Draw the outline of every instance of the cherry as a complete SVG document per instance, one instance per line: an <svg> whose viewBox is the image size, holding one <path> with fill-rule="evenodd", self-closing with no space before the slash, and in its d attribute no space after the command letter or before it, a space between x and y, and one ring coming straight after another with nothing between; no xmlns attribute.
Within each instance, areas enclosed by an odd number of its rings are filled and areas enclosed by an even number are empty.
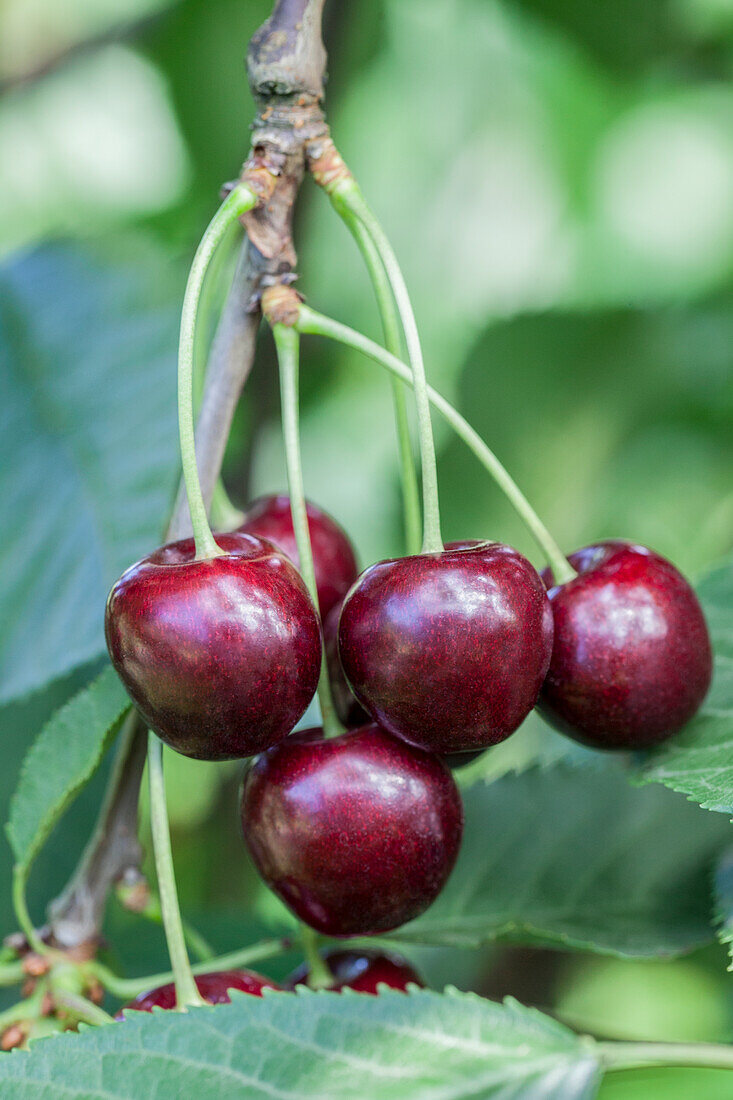
<svg viewBox="0 0 733 1100"><path fill-rule="evenodd" d="M453 770L460 769L473 762L474 760L483 755L484 750L480 749L474 751L443 754L443 761Z"/></svg>
<svg viewBox="0 0 733 1100"><path fill-rule="evenodd" d="M406 991L409 983L423 988L424 983L408 962L400 955L365 949L349 951L328 951L323 956L336 982L330 990L338 992L345 988L368 994L377 994L379 984L385 984L395 990ZM292 990L299 984L307 984L309 973L308 966L304 964L293 972L284 983L284 988Z"/></svg>
<svg viewBox="0 0 733 1100"><path fill-rule="evenodd" d="M561 586L550 587L549 594L554 617L555 637L551 663L538 707L551 723L580 742L598 748L640 748L656 744L681 728L699 708L711 682L712 664L710 640L702 610L693 590L672 563L645 547L620 540L610 540L582 548L568 558L580 575ZM547 572L547 583L552 585L553 577Z"/></svg>
<svg viewBox="0 0 733 1100"><path fill-rule="evenodd" d="M376 725L369 725L326 740L319 729L294 734L253 761L244 780L241 802L242 823L245 840L262 877L299 918L320 932L333 936L368 935L393 929L424 912L440 892L455 862L462 834L463 816L460 796L450 772L439 759L396 738Z"/></svg>
<svg viewBox="0 0 733 1100"><path fill-rule="evenodd" d="M197 759L216 760L248 756L268 747L289 734L315 694L320 665L320 634L318 617L296 568L285 556L263 540L238 533L215 536L225 555L195 561L193 539L168 544L129 568L114 585L107 600L105 630L110 657L132 699L151 728L175 750Z"/></svg>
<svg viewBox="0 0 733 1100"><path fill-rule="evenodd" d="M353 548L346 534L333 518L314 504L307 502L306 506L320 610L324 620L335 605L346 593L358 575L358 568ZM299 559L292 520L289 495L264 496L251 505L239 530L270 541L299 567Z"/></svg>
<svg viewBox="0 0 733 1100"><path fill-rule="evenodd" d="M338 626L343 600L340 600L332 609L323 624L323 639L333 703L340 720L348 729L369 723L370 718L353 693L345 677L338 652Z"/></svg>
<svg viewBox="0 0 733 1100"><path fill-rule="evenodd" d="M531 564L515 550L501 544L484 542L449 546L441 554L424 554L381 562L364 571L345 599L339 623L339 652L344 672L358 699L385 729L419 746L442 754L486 748L505 739L519 726L536 702L550 659L552 640L552 615L541 580Z"/></svg>
<svg viewBox="0 0 733 1100"><path fill-rule="evenodd" d="M276 989L281 988L268 979L252 971L246 970L225 970L196 976L195 981L199 994L210 1005L230 1002L229 990L235 989L256 996L261 996L264 988ZM122 1009L150 1012L156 1007L167 1010L176 1008L176 995L175 984L171 982L139 995ZM122 1019L121 1010L116 1019Z"/></svg>

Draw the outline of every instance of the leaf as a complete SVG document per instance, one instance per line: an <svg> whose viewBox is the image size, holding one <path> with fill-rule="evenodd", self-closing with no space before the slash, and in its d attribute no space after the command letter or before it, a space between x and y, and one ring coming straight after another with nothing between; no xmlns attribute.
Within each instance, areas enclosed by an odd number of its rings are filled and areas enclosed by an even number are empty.
<svg viewBox="0 0 733 1100"><path fill-rule="evenodd" d="M710 574L699 586L698 593L705 611L712 638L715 662L712 688L700 712L680 734L650 754L642 772L642 781L646 783L660 783L682 793L705 809L733 815L733 562Z"/></svg>
<svg viewBox="0 0 733 1100"><path fill-rule="evenodd" d="M0 729L2 733L3 766L0 772L0 804L5 810L4 821L19 778L25 755L40 731L54 713L90 682L103 666L95 663L49 685L42 691L25 700L9 704L0 708ZM28 905L31 912L41 912L51 898L61 891L74 869L75 863L89 836L90 822L94 820L102 797L107 769L105 760L93 779L83 790L39 854L27 892ZM16 928L17 919L14 913L9 885L12 875L14 858L9 844L4 843L4 835L0 840L0 883L7 885L0 892L0 929ZM0 1011L10 1004L11 990L0 991ZM17 989L11 996L17 1001Z"/></svg>
<svg viewBox="0 0 733 1100"><path fill-rule="evenodd" d="M556 766L550 770L533 769L520 776L507 776L489 785L479 783L464 791L466 825L459 861L444 891L425 915L389 935L391 940L472 946L495 939L587 950L622 956L663 956L690 950L711 938L709 872L717 853L731 840L728 823L701 812L667 790L637 788L627 783L624 768L613 763L602 768Z"/></svg>
<svg viewBox="0 0 733 1100"><path fill-rule="evenodd" d="M104 653L103 608L109 586L126 567L158 542L173 491L177 469L175 414L175 360L177 311L170 289L170 265L136 241L135 263L105 264L67 246L48 247L0 266L0 496L5 508L0 563L3 581L0 591L0 702L20 697Z"/></svg>
<svg viewBox="0 0 733 1100"><path fill-rule="evenodd" d="M26 876L35 857L68 805L94 772L117 725L130 706L130 701L112 667L100 674L89 687L83 689L51 717L26 755L17 788L11 800L9 818L6 829L17 867Z"/></svg>
<svg viewBox="0 0 733 1100"><path fill-rule="evenodd" d="M140 1096L194 1096L199 1100L274 1098L281 1100L350 1100L356 1096L383 1100L591 1100L597 1090L599 1071L592 1045L545 1016L509 1000L502 1006L472 994L415 991L407 995L388 990L377 997L355 994L303 993L268 993L263 999L235 993L231 1004L191 1010L185 1014L158 1011L148 1018L129 1013L124 1023L37 1042L31 1053L17 1053L0 1059L0 1086L11 1083L15 1100L54 1100L63 1095L83 1096L85 1100L126 1100Z"/></svg>
<svg viewBox="0 0 733 1100"><path fill-rule="evenodd" d="M531 767L537 766L547 768L561 761L579 765L584 764L596 765L604 758L597 753L580 745L555 731L533 710L519 729L507 740L487 750L473 762L455 771L453 775L460 787L467 787L477 782L492 782L507 774L519 774Z"/></svg>

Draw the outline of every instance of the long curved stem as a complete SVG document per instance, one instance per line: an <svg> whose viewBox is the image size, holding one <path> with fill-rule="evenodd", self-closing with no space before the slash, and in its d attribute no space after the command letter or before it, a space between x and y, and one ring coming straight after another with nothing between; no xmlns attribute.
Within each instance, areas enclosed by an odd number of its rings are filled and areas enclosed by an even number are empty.
<svg viewBox="0 0 733 1100"><path fill-rule="evenodd" d="M177 1004L179 1008L203 1003L196 986L186 948L176 887L172 856L169 824L167 814L161 742L151 730L149 734L148 757L151 825L156 871L164 929L175 982Z"/></svg>
<svg viewBox="0 0 733 1100"><path fill-rule="evenodd" d="M393 402L400 463L400 474L402 491L406 549L409 555L417 554L420 550L421 526L419 487L410 431L405 389L402 382L393 375L392 380ZM401 354L401 341L399 320L390 283L373 239L361 221L348 206L341 206L337 209L358 245L368 271L378 305L386 349L396 356Z"/></svg>
<svg viewBox="0 0 733 1100"><path fill-rule="evenodd" d="M417 413L422 467L423 497L423 553L437 553L443 550L440 525L437 470L426 377L419 335L408 291L398 262L392 246L378 221L370 209L353 177L349 176L337 183L330 193L337 210L343 217L345 210L358 219L370 237L379 255L391 287L403 327L408 359L411 366Z"/></svg>
<svg viewBox="0 0 733 1100"><path fill-rule="evenodd" d="M19 926L32 950L38 954L48 953L49 949L37 933L27 908L26 891L26 873L24 868L17 866L13 870L12 887L12 901L14 910Z"/></svg>
<svg viewBox="0 0 733 1100"><path fill-rule="evenodd" d="M551 565L556 583L565 583L576 575L557 544L524 495L493 452L460 413L432 387L428 387L429 400L454 429L491 475L508 498L531 532ZM329 337L360 351L411 385L413 377L408 367L373 341L345 325L324 316L301 304L297 326L299 332Z"/></svg>
<svg viewBox="0 0 733 1100"><path fill-rule="evenodd" d="M291 947L291 942L286 939L270 939L225 955L209 959L191 967L193 975L244 967L282 953ZM174 975L171 971L135 978L122 978L101 963L96 961L88 965L90 971L111 994L122 999L131 998L174 980Z"/></svg>
<svg viewBox="0 0 733 1100"><path fill-rule="evenodd" d="M195 542L197 558L213 558L221 553L211 533L200 483L195 451L194 432L194 359L196 316L205 276L213 254L232 222L257 204L257 198L251 190L239 184L227 197L209 224L195 254L187 282L182 312L179 345L178 376L178 408L180 444L183 473Z"/></svg>
<svg viewBox="0 0 733 1100"><path fill-rule="evenodd" d="M733 1046L711 1043L631 1042L595 1042L594 1047L607 1071L646 1068L653 1066L728 1069L733 1069Z"/></svg>
<svg viewBox="0 0 733 1100"><path fill-rule="evenodd" d="M299 336L295 330L285 325L276 323L272 327L279 362L283 432L291 511L301 573L316 608L318 608L318 597L304 490L300 445L298 379L299 373ZM330 686L323 644L321 650L321 668L318 687L318 695L325 737L335 736L344 731L335 712Z"/></svg>

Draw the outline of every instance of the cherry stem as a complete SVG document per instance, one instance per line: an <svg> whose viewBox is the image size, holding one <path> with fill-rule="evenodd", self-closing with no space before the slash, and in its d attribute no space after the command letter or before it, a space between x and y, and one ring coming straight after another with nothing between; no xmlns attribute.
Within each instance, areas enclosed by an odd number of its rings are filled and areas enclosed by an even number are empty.
<svg viewBox="0 0 733 1100"><path fill-rule="evenodd" d="M206 960L191 967L193 975L240 968L248 965L283 953L291 948L292 944L289 939L270 939L222 956ZM88 969L110 993L122 999L132 998L175 980L172 971L164 972L139 978L122 978L101 963L96 961L87 965Z"/></svg>
<svg viewBox="0 0 733 1100"><path fill-rule="evenodd" d="M46 987L43 983L39 982L30 997L21 1000L0 1013L0 1033L10 1026L24 1020L37 1019L41 1014L41 1007Z"/></svg>
<svg viewBox="0 0 733 1100"><path fill-rule="evenodd" d="M394 297L403 328L408 359L411 367L417 415L422 471L423 499L423 553L440 553L443 549L441 534L436 460L427 383L419 335L407 287L394 251L380 224L370 209L353 177L348 176L337 183L329 192L333 203L343 218L345 210L360 222L373 243L382 263Z"/></svg>
<svg viewBox="0 0 733 1100"><path fill-rule="evenodd" d="M249 188L238 184L226 198L210 222L197 249L190 271L185 292L181 318L178 365L178 407L180 446L183 473L195 542L197 559L217 557L222 553L215 541L208 521L206 507L201 488L195 450L194 411L194 356L196 321L199 303L206 273L215 251L231 224L257 204L257 197Z"/></svg>
<svg viewBox="0 0 733 1100"><path fill-rule="evenodd" d="M151 827L155 862L163 925L176 988L177 1007L184 1010L187 1005L200 1005L204 1003L198 992L187 952L176 887L172 855L169 823L167 814L163 764L163 743L150 730L148 745L148 762Z"/></svg>
<svg viewBox="0 0 733 1100"><path fill-rule="evenodd" d="M392 380L393 403L400 461L400 471L407 554L413 555L419 553L421 538L421 521L419 488L408 415L405 389L403 383L393 375ZM338 211L357 243L368 270L380 314L386 348L394 355L400 356L402 352L399 317L397 312L390 282L376 246L369 232L350 206L337 205Z"/></svg>
<svg viewBox="0 0 733 1100"><path fill-rule="evenodd" d="M272 327L278 358L280 378L282 424L292 520L300 564L300 571L314 605L318 609L318 597L303 482L299 422L299 335L293 328L276 322ZM321 649L321 667L318 685L318 693L324 737L333 737L343 732L343 728L337 717L332 698L323 643Z"/></svg>
<svg viewBox="0 0 733 1100"><path fill-rule="evenodd" d="M16 865L13 870L12 889L12 903L19 926L24 935L29 946L36 954L48 954L50 950L49 946L42 941L37 932L28 912L25 889L26 885L26 869L20 865Z"/></svg>
<svg viewBox="0 0 733 1100"><path fill-rule="evenodd" d="M54 1001L71 1012L78 1021L97 1026L110 1024L115 1022L112 1016L86 998L68 991L61 991L53 990Z"/></svg>
<svg viewBox="0 0 733 1100"><path fill-rule="evenodd" d="M239 527L244 521L244 513L235 506L229 497L222 480L219 478L214 487L211 502L211 512L212 522L218 530L230 531Z"/></svg>
<svg viewBox="0 0 733 1100"><path fill-rule="evenodd" d="M546 557L553 571L555 582L561 585L577 575L552 536L517 485L495 454L459 412L433 388L428 386L429 400L447 421L487 470L508 498L536 540ZM410 369L397 358L360 333L301 304L296 328L299 332L332 338L363 353L411 385L412 377Z"/></svg>
<svg viewBox="0 0 733 1100"><path fill-rule="evenodd" d="M334 978L328 963L321 955L318 947L319 943L318 934L306 924L301 924L301 942L306 961L308 973L307 983L309 988L315 990L332 988L334 984Z"/></svg>
<svg viewBox="0 0 733 1100"><path fill-rule="evenodd" d="M5 987L15 985L21 983L26 975L21 961L16 962L4 965L0 969L0 987Z"/></svg>
<svg viewBox="0 0 733 1100"><path fill-rule="evenodd" d="M186 943L190 951L202 961L214 958L215 953L212 947L200 933L188 922L182 916L182 925ZM161 926L163 922L161 904L159 896L151 894L147 903L143 909L136 909L132 911L154 924Z"/></svg>
<svg viewBox="0 0 733 1100"><path fill-rule="evenodd" d="M599 1054L604 1067L608 1071L648 1068L654 1066L733 1069L733 1046L713 1043L633 1042L596 1041L593 1045L593 1049Z"/></svg>

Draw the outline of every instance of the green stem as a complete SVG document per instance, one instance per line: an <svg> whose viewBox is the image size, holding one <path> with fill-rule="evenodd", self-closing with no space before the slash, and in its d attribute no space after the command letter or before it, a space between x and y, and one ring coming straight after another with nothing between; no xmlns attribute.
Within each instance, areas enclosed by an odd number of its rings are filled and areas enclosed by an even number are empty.
<svg viewBox="0 0 733 1100"><path fill-rule="evenodd" d="M421 524L419 487L410 431L405 389L403 383L393 375L392 380L393 401L399 456L407 554L413 555L419 553L421 538ZM349 206L339 206L338 210L359 248L368 270L378 306L387 350L398 357L401 353L402 346L399 320L390 283L374 242L364 225Z"/></svg>
<svg viewBox="0 0 733 1100"><path fill-rule="evenodd" d="M103 1025L114 1023L113 1017L102 1009L84 997L67 991L54 991L53 995L56 1002L71 1012L78 1021L94 1025Z"/></svg>
<svg viewBox="0 0 733 1100"><path fill-rule="evenodd" d="M215 953L213 949L206 939L186 920L182 918L182 924L185 940L191 951L201 962L208 963L215 957Z"/></svg>
<svg viewBox="0 0 733 1100"><path fill-rule="evenodd" d="M219 477L215 485L211 502L211 517L213 526L222 531L232 531L239 527L244 520L244 513L233 504L226 491L223 481Z"/></svg>
<svg viewBox="0 0 733 1100"><path fill-rule="evenodd" d="M183 1008L188 1005L199 1005L203 1003L196 986L187 953L175 881L164 782L162 743L151 730L149 734L148 759L151 827L159 895L164 929L175 982L178 1008Z"/></svg>
<svg viewBox="0 0 733 1100"><path fill-rule="evenodd" d="M600 1057L606 1071L637 1069L655 1066L724 1069L733 1069L733 1046L709 1043L619 1042L594 1042L593 1048Z"/></svg>
<svg viewBox="0 0 733 1100"><path fill-rule="evenodd" d="M247 188L240 185L229 194L209 224L195 254L185 291L180 330L178 370L178 408L180 445L183 473L191 517L197 558L214 558L221 553L212 535L200 483L195 452L194 419L194 354L197 311L206 272L217 246L224 237L229 226L244 213L256 205L257 197Z"/></svg>
<svg viewBox="0 0 733 1100"><path fill-rule="evenodd" d="M41 939L37 933L28 911L25 893L26 881L26 875L25 870L22 866L16 865L13 870L12 893L12 901L15 913L19 926L25 937L30 948L37 954L45 954L49 953L49 948Z"/></svg>
<svg viewBox="0 0 733 1100"><path fill-rule="evenodd" d="M535 538L552 568L556 583L565 583L576 575L557 544L524 495L496 456L460 413L432 387L428 387L429 400L453 428L488 471L508 498ZM408 367L373 341L345 325L319 314L305 305L301 305L297 327L298 331L332 338L363 353L410 384L412 377Z"/></svg>
<svg viewBox="0 0 733 1100"><path fill-rule="evenodd" d="M364 199L353 177L348 177L338 183L330 193L333 203L343 218L345 211L358 218L372 241L383 265L393 293L404 331L408 359L411 366L417 413L422 469L423 495L423 553L437 553L443 550L440 525L437 470L426 377L419 335L407 287L394 251L386 235Z"/></svg>
<svg viewBox="0 0 733 1100"><path fill-rule="evenodd" d="M249 947L217 957L195 965L191 968L194 975L244 967L250 964L282 953L291 947L291 942L285 938L262 941ZM164 972L139 978L121 978L103 964L96 962L89 964L89 970L109 992L121 999L131 998L174 980L172 971Z"/></svg>
<svg viewBox="0 0 733 1100"><path fill-rule="evenodd" d="M25 972L21 962L14 962L0 967L0 987L7 987L21 983L25 977Z"/></svg>
<svg viewBox="0 0 733 1100"><path fill-rule="evenodd" d="M277 323L272 326L278 357L280 377L283 434L291 510L301 573L316 608L318 608L318 598L304 491L300 445L298 381L299 371L299 337L295 329ZM336 736L343 731L333 704L324 649L322 645L318 695L325 737Z"/></svg>
<svg viewBox="0 0 733 1100"><path fill-rule="evenodd" d="M207 941L189 922L182 918L182 925L186 942L189 948L202 962L213 958L215 953ZM140 916L159 926L163 925L163 919L160 898L152 893L145 908L137 911Z"/></svg>
<svg viewBox="0 0 733 1100"><path fill-rule="evenodd" d="M334 984L334 977L327 963L321 955L318 947L319 943L318 934L309 926L301 924L301 941L308 970L308 976L307 983L310 988L315 990L331 988Z"/></svg>
<svg viewBox="0 0 733 1100"><path fill-rule="evenodd" d="M32 996L16 1003L0 1013L0 1034L12 1025L24 1020L36 1018L39 1014L40 1004L40 998L35 990Z"/></svg>

